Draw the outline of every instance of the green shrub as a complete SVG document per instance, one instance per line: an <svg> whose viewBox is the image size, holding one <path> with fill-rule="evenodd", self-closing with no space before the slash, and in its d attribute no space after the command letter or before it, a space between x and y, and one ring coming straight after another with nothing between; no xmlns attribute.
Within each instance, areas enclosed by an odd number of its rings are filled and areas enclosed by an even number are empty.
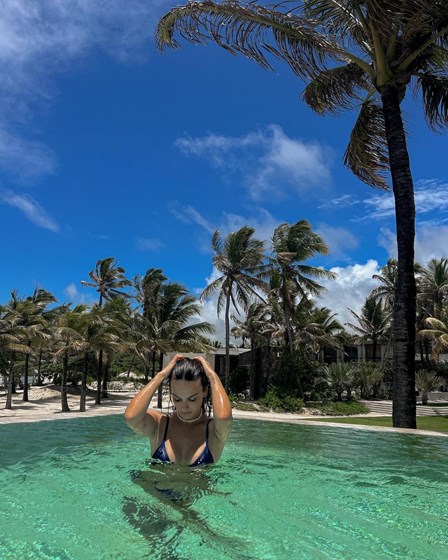
<svg viewBox="0 0 448 560"><path fill-rule="evenodd" d="M342 402L339 401L335 402L327 402L323 403L313 404L313 408L319 408L323 414L336 415L342 415L346 416L360 414L365 414L369 413L369 409L362 404L354 401L346 402Z"/></svg>
<svg viewBox="0 0 448 560"><path fill-rule="evenodd" d="M300 412L304 405L303 399L297 397L296 395L278 387L270 388L265 396L258 400L258 404L268 409L278 412Z"/></svg>

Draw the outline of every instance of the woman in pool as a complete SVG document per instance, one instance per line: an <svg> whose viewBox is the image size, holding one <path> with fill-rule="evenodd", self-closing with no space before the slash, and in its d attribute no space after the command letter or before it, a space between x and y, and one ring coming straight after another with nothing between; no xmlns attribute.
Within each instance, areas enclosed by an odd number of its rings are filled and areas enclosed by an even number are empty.
<svg viewBox="0 0 448 560"><path fill-rule="evenodd" d="M130 427L137 432L148 437L150 441L153 459L180 465L196 466L218 462L232 427L232 411L230 402L221 381L208 362L201 357L190 359L177 354L130 402L125 412L125 420ZM166 379L169 379L171 396L175 409L172 415L168 416L155 410L147 410L154 393ZM210 391L214 418L209 417L210 407Z"/></svg>

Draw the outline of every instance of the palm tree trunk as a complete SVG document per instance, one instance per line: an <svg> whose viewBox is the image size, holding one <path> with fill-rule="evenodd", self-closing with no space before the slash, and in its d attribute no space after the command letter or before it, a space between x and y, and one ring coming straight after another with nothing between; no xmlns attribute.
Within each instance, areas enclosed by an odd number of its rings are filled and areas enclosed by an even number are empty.
<svg viewBox="0 0 448 560"><path fill-rule="evenodd" d="M61 398L62 412L71 412L68 404L67 393L67 385L68 363L68 352L65 352L63 362L63 371L61 383Z"/></svg>
<svg viewBox="0 0 448 560"><path fill-rule="evenodd" d="M154 378L155 374L156 355L156 353L154 350L152 353L152 374L151 378Z"/></svg>
<svg viewBox="0 0 448 560"><path fill-rule="evenodd" d="M158 387L157 406L160 410L161 409L163 404L163 383ZM163 352L160 352L159 361L159 370L160 372L163 368Z"/></svg>
<svg viewBox="0 0 448 560"><path fill-rule="evenodd" d="M225 349L226 353L225 362L225 388L226 392L229 392L230 380L230 316L229 318L230 310L230 291L233 286L230 285L226 295L225 321Z"/></svg>
<svg viewBox="0 0 448 560"><path fill-rule="evenodd" d="M256 362L256 358L255 354L256 350L253 338L251 338L251 351L249 371L249 377L250 381L249 386L249 395L250 399L256 399L257 397L255 396L256 392L256 383L257 377Z"/></svg>
<svg viewBox="0 0 448 560"><path fill-rule="evenodd" d="M6 400L5 409L12 409L12 400L13 386L13 382L14 372L13 371L15 354L14 356L14 352L11 359L9 362L9 371L7 389L7 393Z"/></svg>
<svg viewBox="0 0 448 560"><path fill-rule="evenodd" d="M28 397L28 389L29 367L29 359L30 355L26 353L25 360L24 381L24 389L22 399L23 402L28 402L29 398ZM31 349L31 343L29 340L27 345L29 349L30 347Z"/></svg>
<svg viewBox="0 0 448 560"><path fill-rule="evenodd" d="M95 404L101 404L101 399L102 381L103 359L103 350L100 350L99 353L98 359L97 380L97 390L96 395Z"/></svg>
<svg viewBox="0 0 448 560"><path fill-rule="evenodd" d="M393 317L393 368L394 372L393 391L393 427L416 428L415 369L415 330L416 308L416 287L414 273L415 209L414 190L397 88L389 85L380 88L387 139L395 205L398 257L397 278L395 286L395 293Z"/></svg>
<svg viewBox="0 0 448 560"><path fill-rule="evenodd" d="M86 410L86 399L87 381L88 359L88 352L85 352L84 357L84 364L82 378L81 383L80 402L80 406L79 411L81 412L85 412Z"/></svg>
<svg viewBox="0 0 448 560"><path fill-rule="evenodd" d="M108 386L107 386L109 375L110 366L110 362L108 359L107 361L104 368L104 373L102 383L102 398L109 398L108 391Z"/></svg>
<svg viewBox="0 0 448 560"><path fill-rule="evenodd" d="M37 386L41 386L43 383L41 374L42 358L43 354L43 350L41 348L39 352L38 365L37 380L36 384Z"/></svg>

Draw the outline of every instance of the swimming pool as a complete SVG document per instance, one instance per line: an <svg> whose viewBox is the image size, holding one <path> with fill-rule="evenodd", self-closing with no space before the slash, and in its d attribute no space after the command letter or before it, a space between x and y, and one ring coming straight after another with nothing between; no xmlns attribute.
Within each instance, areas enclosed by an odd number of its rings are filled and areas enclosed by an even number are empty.
<svg viewBox="0 0 448 560"><path fill-rule="evenodd" d="M448 476L448 439L422 436L243 420L237 421L221 461L216 465L198 469L149 465L148 443L125 426L121 416L111 416L0 426L0 467L2 486L0 501L0 560L119 560L334 559L366 560L397 559L440 560L448 558L448 509L446 503Z"/></svg>

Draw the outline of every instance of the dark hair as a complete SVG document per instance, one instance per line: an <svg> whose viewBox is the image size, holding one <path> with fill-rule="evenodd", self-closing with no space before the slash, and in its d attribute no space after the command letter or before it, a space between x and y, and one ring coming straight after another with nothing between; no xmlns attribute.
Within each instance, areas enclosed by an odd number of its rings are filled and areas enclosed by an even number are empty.
<svg viewBox="0 0 448 560"><path fill-rule="evenodd" d="M169 379L170 389L172 380L178 380L195 381L197 378L201 380L202 389L208 389L207 394L204 398L202 405L203 412L211 413L211 390L210 383L204 371L202 364L197 360L186 357L181 360L177 361L170 374Z"/></svg>

